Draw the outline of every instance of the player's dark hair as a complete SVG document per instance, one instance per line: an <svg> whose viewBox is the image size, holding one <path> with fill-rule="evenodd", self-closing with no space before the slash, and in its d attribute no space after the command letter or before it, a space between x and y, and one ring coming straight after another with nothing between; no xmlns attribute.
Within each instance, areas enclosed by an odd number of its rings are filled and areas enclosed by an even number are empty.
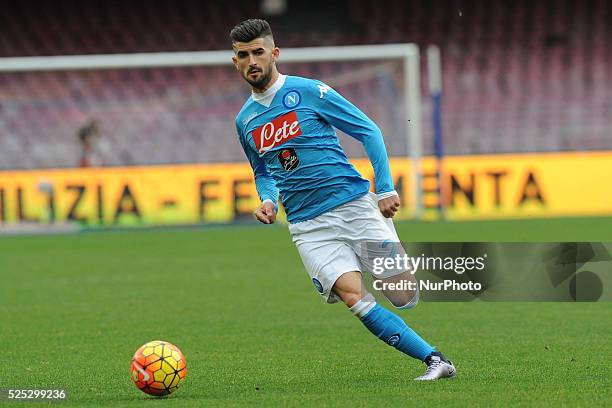
<svg viewBox="0 0 612 408"><path fill-rule="evenodd" d="M248 19L237 24L230 32L230 39L232 40L232 44L236 42L249 42L255 39L269 36L273 36L271 28L268 22L262 19Z"/></svg>

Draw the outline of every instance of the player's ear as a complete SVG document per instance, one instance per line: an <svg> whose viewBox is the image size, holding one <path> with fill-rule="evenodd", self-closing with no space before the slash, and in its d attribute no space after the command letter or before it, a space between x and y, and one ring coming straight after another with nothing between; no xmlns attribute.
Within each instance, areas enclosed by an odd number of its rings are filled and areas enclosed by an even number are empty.
<svg viewBox="0 0 612 408"><path fill-rule="evenodd" d="M236 56L232 57L232 62L236 69L239 70L238 66L238 62L236 57L234 57Z"/></svg>
<svg viewBox="0 0 612 408"><path fill-rule="evenodd" d="M277 47L275 47L272 52L273 60L276 62L280 54L280 49Z"/></svg>

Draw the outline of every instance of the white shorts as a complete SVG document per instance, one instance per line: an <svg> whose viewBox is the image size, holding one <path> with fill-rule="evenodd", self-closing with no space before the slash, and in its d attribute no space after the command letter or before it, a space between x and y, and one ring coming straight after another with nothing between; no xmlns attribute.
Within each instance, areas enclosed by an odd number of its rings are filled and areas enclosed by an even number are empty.
<svg viewBox="0 0 612 408"><path fill-rule="evenodd" d="M383 216L380 211L374 193L369 193L360 198L347 203L307 221L289 224L289 231L296 246L306 269L319 294L330 304L341 300L331 291L337 279L347 271L372 272L373 248L377 248L381 256L403 256L404 252L391 219ZM403 270L388 270L382 275L377 274L376 277L386 277L400 274Z"/></svg>

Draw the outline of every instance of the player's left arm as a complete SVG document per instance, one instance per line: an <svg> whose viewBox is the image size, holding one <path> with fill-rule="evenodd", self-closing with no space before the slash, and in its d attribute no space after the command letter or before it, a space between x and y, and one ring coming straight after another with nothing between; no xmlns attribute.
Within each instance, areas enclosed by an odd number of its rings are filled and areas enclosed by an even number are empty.
<svg viewBox="0 0 612 408"><path fill-rule="evenodd" d="M395 190L390 170L388 157L381 130L368 116L336 91L322 83L318 87L320 104L319 113L328 123L361 142L372 165L375 177L375 187L380 211L386 217L393 217L399 208L400 204L399 196Z"/></svg>

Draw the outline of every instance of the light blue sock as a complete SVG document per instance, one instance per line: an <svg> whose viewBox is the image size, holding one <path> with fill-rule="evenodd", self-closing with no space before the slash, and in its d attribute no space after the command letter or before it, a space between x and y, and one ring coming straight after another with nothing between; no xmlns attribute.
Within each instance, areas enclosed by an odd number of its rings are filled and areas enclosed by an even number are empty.
<svg viewBox="0 0 612 408"><path fill-rule="evenodd" d="M362 317L359 313L355 313L361 320L364 325L376 336L387 344L412 357L419 360L424 361L435 349L424 340L403 321L399 316L377 304L369 309Z"/></svg>

